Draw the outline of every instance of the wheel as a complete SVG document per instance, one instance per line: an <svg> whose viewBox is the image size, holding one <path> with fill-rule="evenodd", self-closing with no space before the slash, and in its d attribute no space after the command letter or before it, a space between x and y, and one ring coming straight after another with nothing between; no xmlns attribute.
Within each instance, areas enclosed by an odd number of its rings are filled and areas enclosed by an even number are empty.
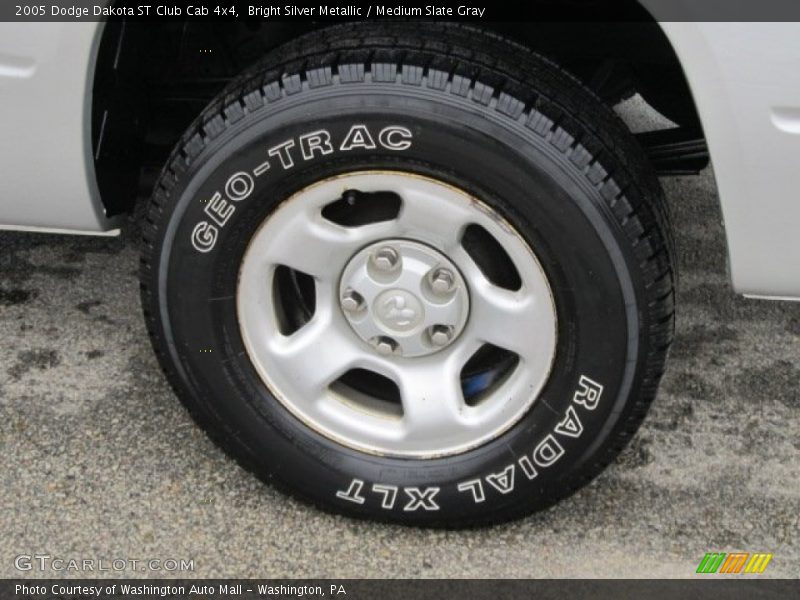
<svg viewBox="0 0 800 600"><path fill-rule="evenodd" d="M426 24L349 24L330 28L277 50L227 88L186 133L161 174L143 226L142 297L149 330L165 372L190 412L218 443L260 477L328 509L360 517L448 527L503 521L546 507L592 480L631 438L656 392L673 330L673 274L668 223L658 183L628 131L601 101L553 64L505 40L464 27Z"/></svg>

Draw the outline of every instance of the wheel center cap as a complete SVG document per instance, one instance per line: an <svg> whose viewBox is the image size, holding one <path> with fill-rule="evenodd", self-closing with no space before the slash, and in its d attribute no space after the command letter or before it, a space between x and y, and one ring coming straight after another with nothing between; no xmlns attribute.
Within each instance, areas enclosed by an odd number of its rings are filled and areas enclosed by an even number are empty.
<svg viewBox="0 0 800 600"><path fill-rule="evenodd" d="M402 289L392 289L380 294L377 298L374 312L378 322L390 332L406 332L417 328L423 321L425 315L423 305L416 296Z"/></svg>
<svg viewBox="0 0 800 600"><path fill-rule="evenodd" d="M417 357L434 353L450 345L463 330L469 314L469 296L466 283L456 267L444 254L426 245L408 240L396 239L379 242L361 250L352 257L342 275L339 291L342 311L355 332L381 354Z"/></svg>

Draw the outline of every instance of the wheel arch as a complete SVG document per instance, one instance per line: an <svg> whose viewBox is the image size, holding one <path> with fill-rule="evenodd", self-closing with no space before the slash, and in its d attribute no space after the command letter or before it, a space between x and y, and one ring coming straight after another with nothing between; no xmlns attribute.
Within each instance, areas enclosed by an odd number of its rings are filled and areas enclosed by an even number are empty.
<svg viewBox="0 0 800 600"><path fill-rule="evenodd" d="M158 170L180 135L203 108L231 79L269 49L324 25L304 22L242 22L213 24L192 21L146 24L110 20L103 31L96 62L92 99L92 146L98 187L108 216L131 211L139 195L147 194ZM699 120L678 57L660 26L636 0L624 0L629 21L603 24L575 21L568 23L484 23L479 27L515 40L540 53L553 58L612 104L638 88L651 104L664 106L663 98L680 102L679 111L692 127L699 127ZM670 82L668 86L658 85L661 80Z"/></svg>

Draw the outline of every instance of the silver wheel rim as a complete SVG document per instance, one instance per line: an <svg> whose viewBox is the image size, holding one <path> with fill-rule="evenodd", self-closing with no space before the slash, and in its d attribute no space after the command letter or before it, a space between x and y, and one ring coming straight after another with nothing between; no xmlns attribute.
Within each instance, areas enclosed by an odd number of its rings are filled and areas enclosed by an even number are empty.
<svg viewBox="0 0 800 600"><path fill-rule="evenodd" d="M238 320L249 359L273 395L292 414L315 431L350 448L378 455L431 458L461 453L496 438L520 420L534 404L548 379L556 349L557 327L555 307L548 280L533 251L512 226L487 205L459 189L431 178L403 172L369 170L323 180L299 191L276 208L255 233L242 260L237 293ZM323 214L325 208L356 196L370 199L386 192L399 201L397 214L364 224L338 223ZM519 277L516 286L501 286L467 247L465 233L478 227L500 246ZM287 330L283 280L291 271L295 289L300 278L312 283L313 312ZM492 364L490 371L467 372L486 355L502 355L503 370ZM388 275L368 275L378 264Z"/></svg>

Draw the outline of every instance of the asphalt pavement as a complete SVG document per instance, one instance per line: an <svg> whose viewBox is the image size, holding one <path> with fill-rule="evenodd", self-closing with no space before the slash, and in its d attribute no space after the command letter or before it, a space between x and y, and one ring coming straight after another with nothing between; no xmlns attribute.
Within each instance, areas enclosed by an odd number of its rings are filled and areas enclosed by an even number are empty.
<svg viewBox="0 0 800 600"><path fill-rule="evenodd" d="M712 170L696 177L663 179L676 230L680 275L677 337L661 391L642 429L614 465L589 486L553 508L523 520L492 528L464 531L423 530L351 520L326 514L289 498L255 479L220 452L191 421L164 379L151 350L140 312L137 278L137 243L133 232L112 239L0 232L0 577L52 576L58 572L18 572L13 562L18 555L46 554L67 559L193 559L194 572L146 572L148 576L355 577L691 577L706 551L770 552L775 555L763 576L797 577L800 565L800 305L747 300L733 294L727 277L723 228ZM646 123L650 117L636 103L626 108L629 120Z"/></svg>

